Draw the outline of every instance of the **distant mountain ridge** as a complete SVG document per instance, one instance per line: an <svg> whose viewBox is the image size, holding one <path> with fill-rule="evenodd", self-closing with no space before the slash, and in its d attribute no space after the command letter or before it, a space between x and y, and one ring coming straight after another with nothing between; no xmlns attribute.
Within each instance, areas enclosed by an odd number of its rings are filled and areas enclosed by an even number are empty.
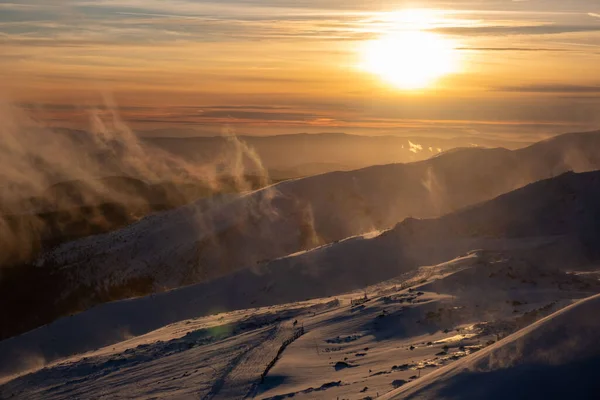
<svg viewBox="0 0 600 400"><path fill-rule="evenodd" d="M253 148L266 168L275 172L284 171L286 177L307 175L302 170L313 164L312 173L324 173L339 170L349 170L374 165L420 161L447 150L458 147L504 147L512 149L523 147L531 143L489 139L482 137L457 137L447 138L400 136L365 136L340 133L326 133L322 134L296 134L265 136L237 136ZM229 154L232 150L228 145L228 138L221 136L199 137L143 137L144 142L193 162L214 162L214 155ZM313 168L316 165L321 165L320 169Z"/></svg>
<svg viewBox="0 0 600 400"><path fill-rule="evenodd" d="M122 231L85 240L85 259L93 259L85 269L98 262L93 255L96 248L105 255L100 262L113 265L110 269L94 267L103 274L111 274L117 267L120 276L127 276L126 271L146 270L155 263L165 266L170 265L167 282L159 278L160 285L169 287L221 275L232 270L373 230L388 228L407 217L427 218L434 217L489 199L539 180L573 170L579 172L600 169L600 157L595 150L600 144L600 133L573 135L544 142L516 151L501 149L476 149L455 153L416 163L379 166L348 172L338 172L285 182L241 196L227 197L217 201L201 202L146 219ZM45 259L80 270L79 243L73 242L48 255ZM135 247L119 246L114 260L110 249L123 235L134 238ZM117 260L132 260L124 271ZM138 261L146 266L139 270Z"/></svg>

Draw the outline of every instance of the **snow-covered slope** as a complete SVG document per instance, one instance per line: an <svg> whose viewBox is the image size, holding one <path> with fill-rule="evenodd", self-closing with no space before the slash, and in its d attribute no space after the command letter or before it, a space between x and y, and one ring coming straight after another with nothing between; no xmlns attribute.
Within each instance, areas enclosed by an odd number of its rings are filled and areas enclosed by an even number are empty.
<svg viewBox="0 0 600 400"><path fill-rule="evenodd" d="M594 296L563 309L531 325L474 355L431 374L383 397L385 399L419 399L424 400L467 399L564 399L568 398L587 399L597 399L600 388L600 382L597 378L597 372L600 365L600 320L597 313L600 308L600 296Z"/></svg>
<svg viewBox="0 0 600 400"><path fill-rule="evenodd" d="M414 380L476 352L498 339L578 299L599 293L600 283L594 278L577 276L530 265L524 260L506 253L477 251L441 264L423 268L362 290L337 296L274 306L221 313L205 317L186 319L209 308L210 295L203 297L203 287L164 294L169 300L154 297L108 304L7 341L0 343L1 375L18 371L19 362L28 361L33 373L16 379L0 378L0 397L22 399L109 398L242 398L281 399L288 397L316 399L376 397ZM104 348L107 338L120 330L123 339ZM141 336L133 336L153 324L160 328ZM53 362L60 355L68 358ZM261 302L270 294L266 291Z"/></svg>
<svg viewBox="0 0 600 400"><path fill-rule="evenodd" d="M415 271L421 265L433 265L456 257L475 249L506 252L522 259L521 272L533 265L541 272L555 270L567 271L586 266L598 260L597 250L600 237L598 224L600 209L600 171L581 174L566 174L553 179L536 183L478 206L434 220L407 220L390 230L370 235L360 236L276 260L267 264L244 269L212 281L152 296L102 305L91 310L56 322L15 338L0 342L0 360L28 360L19 354L31 350L48 361L119 341L131 335L136 336L180 320L218 312L258 306L268 306L337 295ZM21 368L14 361L0 367L5 372ZM533 280L523 275L520 280L528 284Z"/></svg>
<svg viewBox="0 0 600 400"><path fill-rule="evenodd" d="M600 159L594 151L600 144L600 133L566 135L522 150L512 151L501 149L467 149L442 155L420 163L377 166L350 172L337 172L286 182L247 194L200 201L195 204L147 218L118 232L88 238L63 245L45 256L40 264L70 268L75 288L83 283L92 289L126 285L131 279L150 278L156 288L171 288L224 275L235 270L366 232L388 228L407 217L425 218L438 216L494 197L530 183L569 170L584 171L600 168Z"/></svg>

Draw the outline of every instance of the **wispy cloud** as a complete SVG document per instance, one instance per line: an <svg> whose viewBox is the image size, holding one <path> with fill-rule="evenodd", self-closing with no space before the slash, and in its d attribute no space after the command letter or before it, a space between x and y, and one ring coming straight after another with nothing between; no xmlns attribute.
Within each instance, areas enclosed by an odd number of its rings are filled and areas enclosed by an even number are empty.
<svg viewBox="0 0 600 400"><path fill-rule="evenodd" d="M109 90L123 97L124 113L128 120L148 124L245 124L255 126L328 126L349 129L446 129L453 131L480 124L490 131L495 126L533 126L546 128L598 114L587 110L576 113L560 104L559 98L545 108L531 102L524 105L516 101L522 93L529 93L528 98L543 98L546 106L551 93L596 95L595 77L600 59L596 46L600 46L600 28L587 0L508 2L501 0L423 0L419 5L432 8L436 17L427 29L457 41L464 70L439 82L436 92L422 97L395 92L376 78L356 69L361 43L403 26L398 20L398 0L381 0L375 4L361 0L39 0L0 0L0 85L26 102L38 98L62 99L81 96L84 91ZM79 110L46 107L48 113L66 120ZM371 111L371 102L389 101L388 111ZM491 102L497 91L504 91L510 99L501 104ZM325 105L329 103L351 102L352 111ZM530 77L549 82L563 82L562 86L533 84ZM164 101L169 107L155 107ZM152 105L135 109L137 104ZM443 104L433 101L444 97ZM567 51L570 57L559 57Z"/></svg>
<svg viewBox="0 0 600 400"><path fill-rule="evenodd" d="M457 50L472 51L507 52L567 52L572 50L564 48L525 47L458 47Z"/></svg>
<svg viewBox="0 0 600 400"><path fill-rule="evenodd" d="M600 25L563 25L553 24L551 25L523 26L487 26L465 27L454 27L438 28L433 31L440 33L454 35L477 36L502 35L502 36L511 35L551 35L567 33L596 32L600 32Z"/></svg>
<svg viewBox="0 0 600 400"><path fill-rule="evenodd" d="M533 85L511 86L507 86L496 88L497 91L512 92L535 93L596 93L600 94L600 84L587 86L587 85L552 84L551 84L545 85Z"/></svg>

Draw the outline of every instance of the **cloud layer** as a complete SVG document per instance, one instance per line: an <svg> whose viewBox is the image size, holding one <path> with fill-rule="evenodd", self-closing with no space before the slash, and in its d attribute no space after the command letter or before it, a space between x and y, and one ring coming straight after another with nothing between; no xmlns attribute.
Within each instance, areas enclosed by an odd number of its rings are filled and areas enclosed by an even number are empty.
<svg viewBox="0 0 600 400"><path fill-rule="evenodd" d="M365 42L395 29L405 29L407 24L394 0L378 2L376 6L357 0L294 1L288 0L163 1L155 0L35 0L13 1L0 0L0 89L19 102L35 105L43 117L58 125L75 121L78 113L92 102L99 90L113 92L125 110L125 118L135 126L205 124L217 127L221 123L237 124L247 132L260 133L260 127L282 133L303 126L307 132L313 129L393 129L411 126L422 130L434 124L454 129L460 120L466 130L483 123L514 124L525 127L554 123L562 127L590 128L598 122L587 111L600 83L597 73L600 64L600 20L588 1L509 2L497 0L465 0L453 2L427 1L419 5L429 9L430 19L423 28L456 40L463 62L460 72L440 81L435 89L415 98L387 87L384 83L358 69L358 48ZM559 122L554 116L522 115L521 110L561 110ZM586 94L577 101L556 94ZM497 98L499 91L514 98L505 102ZM229 108L207 108L216 103ZM506 107L493 112L491 107Z"/></svg>

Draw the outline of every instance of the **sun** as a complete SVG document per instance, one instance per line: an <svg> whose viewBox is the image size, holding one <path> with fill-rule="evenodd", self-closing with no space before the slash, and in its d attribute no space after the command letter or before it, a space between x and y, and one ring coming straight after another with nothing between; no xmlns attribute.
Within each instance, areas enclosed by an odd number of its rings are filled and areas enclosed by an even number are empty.
<svg viewBox="0 0 600 400"><path fill-rule="evenodd" d="M361 67L365 70L378 76L393 85L404 90L414 90L426 88L434 84L439 78L457 71L459 62L455 43L441 35L425 30L414 29L414 24L401 24L413 28L407 30L397 29L392 32L387 33L375 40L366 42L361 52Z"/></svg>

